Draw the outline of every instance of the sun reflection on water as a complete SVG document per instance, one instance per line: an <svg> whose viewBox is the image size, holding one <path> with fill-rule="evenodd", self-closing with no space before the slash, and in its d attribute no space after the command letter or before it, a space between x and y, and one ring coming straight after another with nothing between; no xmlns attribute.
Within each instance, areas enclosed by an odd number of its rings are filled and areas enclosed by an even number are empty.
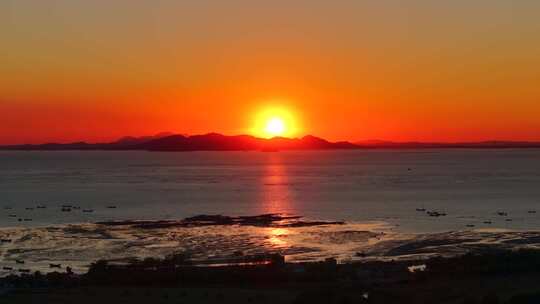
<svg viewBox="0 0 540 304"><path fill-rule="evenodd" d="M289 235L290 231L288 229L284 228L270 228L268 232L269 239L268 237L268 239L271 244L275 246L284 246L288 245L287 241L284 239Z"/></svg>
<svg viewBox="0 0 540 304"><path fill-rule="evenodd" d="M260 192L262 196L259 203L261 208L262 213L272 213L287 214L291 213L292 205L290 183L286 166L283 164L281 156L279 153L273 153L268 155L267 164L261 179L261 190Z"/></svg>

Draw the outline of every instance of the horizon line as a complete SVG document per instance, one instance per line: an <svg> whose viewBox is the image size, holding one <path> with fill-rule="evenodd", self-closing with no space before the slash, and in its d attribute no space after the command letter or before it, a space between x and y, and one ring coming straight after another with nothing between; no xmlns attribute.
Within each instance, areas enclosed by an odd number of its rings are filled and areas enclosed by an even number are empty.
<svg viewBox="0 0 540 304"><path fill-rule="evenodd" d="M373 146L389 144L414 144L453 145L465 144L500 143L510 143L540 144L540 139L536 140L520 140L498 139L485 139L473 141L433 141L411 140L400 141L383 139L370 139L348 140L331 140L311 134L307 134L299 136L284 136L262 137L246 133L241 133L232 135L216 132L211 132L192 134L169 132L159 132L152 135L137 135L139 136L127 135L106 141L87 141L83 139L79 140L65 141L49 141L37 143L6 143L0 144L0 147L19 146L31 146L55 144L105 144L115 143L125 139L141 139L148 138L155 139L173 136L182 136L187 138L199 136L205 136L213 134L228 137L246 136L262 140L283 139L302 139L306 137L313 137L325 140L334 143L348 143L361 146Z"/></svg>

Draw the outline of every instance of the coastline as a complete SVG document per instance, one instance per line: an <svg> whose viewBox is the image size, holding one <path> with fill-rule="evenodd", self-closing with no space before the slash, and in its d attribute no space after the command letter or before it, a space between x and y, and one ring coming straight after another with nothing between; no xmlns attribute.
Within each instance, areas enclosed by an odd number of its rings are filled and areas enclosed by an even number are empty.
<svg viewBox="0 0 540 304"><path fill-rule="evenodd" d="M181 256L172 256L162 259L148 259L121 265L100 261L93 263L88 272L80 275L68 273L30 274L0 278L0 303L35 303L36 299L52 301L56 303L89 303L97 301L141 303L159 299L160 303L279 303L482 303L536 303L540 296L540 290L536 283L540 277L540 252L535 250L501 251L494 250L476 254L468 254L450 258L433 257L411 266L410 261L370 261L339 264L333 258L320 262L286 263L278 255L269 263L204 267L191 265Z"/></svg>
<svg viewBox="0 0 540 304"><path fill-rule="evenodd" d="M383 222L344 222L312 220L297 216L265 214L254 216L203 215L179 220L126 220L33 227L0 228L1 239L10 240L1 244L0 303L33 303L40 301L63 303L127 302L138 304L160 299L160 303L311 303L465 303L536 303L540 290L534 283L540 280L540 231L520 231L505 229L474 229L433 233L406 233L398 231L396 226Z"/></svg>
<svg viewBox="0 0 540 304"><path fill-rule="evenodd" d="M478 254L491 251L511 251L525 249L540 249L540 231L520 231L504 229L473 229L432 233L405 233L384 222L369 222L357 223L313 221L296 216L261 215L249 217L202 216L182 220L134 221L120 221L61 225L42 227L16 228L0 228L2 254L0 262L5 269L0 269L0 276L7 276L21 273L20 269L44 273L58 271L50 265L58 265L62 269L70 268L75 273L85 273L91 263L100 260L121 262L143 260L147 258L164 258L171 255L183 254L192 265L207 266L238 265L272 255L281 255L287 263L312 263L334 258L338 264L362 262L406 261L412 263L435 257L453 258L469 254ZM19 265L17 261L25 262Z"/></svg>

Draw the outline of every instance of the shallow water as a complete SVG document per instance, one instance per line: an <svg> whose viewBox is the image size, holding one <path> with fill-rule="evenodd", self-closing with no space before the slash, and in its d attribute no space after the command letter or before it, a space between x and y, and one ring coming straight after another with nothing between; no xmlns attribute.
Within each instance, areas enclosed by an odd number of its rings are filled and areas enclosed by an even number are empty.
<svg viewBox="0 0 540 304"><path fill-rule="evenodd" d="M382 221L395 225L401 232L436 232L443 231L485 227L530 230L540 228L540 214L527 213L540 207L540 150L427 150L322 151L265 153L259 152L198 152L176 153L134 152L0 152L0 227L25 227L119 219L174 219L201 214L249 215L267 213L282 213L303 215L313 219L344 220L351 222ZM414 209L419 207L448 213L446 217L431 217ZM80 206L80 210L61 212L60 206L67 203ZM498 210L509 212L507 217L495 215ZM26 210L41 204L48 208ZM18 222L18 218L27 218L33 221ZM92 209L93 213L83 213L81 209ZM117 209L106 209L107 205L116 205Z"/></svg>

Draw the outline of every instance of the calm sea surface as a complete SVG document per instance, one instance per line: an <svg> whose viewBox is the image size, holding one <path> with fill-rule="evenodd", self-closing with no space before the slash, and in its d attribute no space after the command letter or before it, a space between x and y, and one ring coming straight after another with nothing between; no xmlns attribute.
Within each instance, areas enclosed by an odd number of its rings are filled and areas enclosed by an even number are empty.
<svg viewBox="0 0 540 304"><path fill-rule="evenodd" d="M445 150L286 152L269 153L255 152L199 152L177 153L132 152L0 152L0 227L39 226L55 224L89 222L113 219L173 219L202 214L251 215L266 213L284 213L302 215L312 219L343 220L352 222L382 221L394 224L403 231L431 232L461 229L468 224L480 225L483 221L492 220L491 228L540 229L540 150ZM415 208L422 208L448 213L447 217L430 217ZM81 210L59 211L63 203L80 206ZM508 217L497 216L496 211L508 211ZM17 218L27 218L33 221L19 222ZM93 209L93 213L83 213L82 209ZM43 204L47 209L31 209ZM108 209L113 204L117 209ZM529 211L538 210L538 214Z"/></svg>

